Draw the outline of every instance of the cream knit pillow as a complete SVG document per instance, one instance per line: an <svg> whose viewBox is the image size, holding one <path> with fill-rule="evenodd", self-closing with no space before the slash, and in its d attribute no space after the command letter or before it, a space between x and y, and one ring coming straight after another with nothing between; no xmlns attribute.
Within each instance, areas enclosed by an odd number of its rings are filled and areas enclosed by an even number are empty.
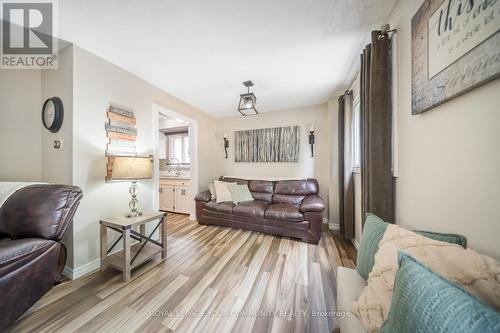
<svg viewBox="0 0 500 333"><path fill-rule="evenodd" d="M387 318L391 302L398 264L397 257L400 250L410 255L432 270L454 283L459 285L475 296L496 309L500 310L500 263L492 258L479 254L471 250L465 250L460 246L430 239L394 225L389 225L379 245L379 249L376 254L374 267L368 278L368 284L358 300L353 306L353 312L357 315L368 332L378 332Z"/></svg>
<svg viewBox="0 0 500 333"><path fill-rule="evenodd" d="M236 184L235 182L231 183L215 180L214 183L216 195L216 202L219 203L228 201L232 201L232 198L231 193L228 187L229 184Z"/></svg>
<svg viewBox="0 0 500 333"><path fill-rule="evenodd" d="M216 195L215 186L213 182L211 183L209 183L208 186L211 196L211 200L216 200Z"/></svg>

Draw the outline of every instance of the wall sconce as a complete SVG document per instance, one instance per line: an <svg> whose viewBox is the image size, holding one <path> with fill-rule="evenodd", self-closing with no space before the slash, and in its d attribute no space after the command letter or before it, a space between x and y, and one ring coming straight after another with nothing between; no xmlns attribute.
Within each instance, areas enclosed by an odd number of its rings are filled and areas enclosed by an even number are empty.
<svg viewBox="0 0 500 333"><path fill-rule="evenodd" d="M225 156L226 160L228 158L228 154L227 150L229 147L229 141L227 137L227 133L225 133L224 136L224 144Z"/></svg>
<svg viewBox="0 0 500 333"><path fill-rule="evenodd" d="M314 157L314 148L315 138L314 131L314 127L312 124L309 130L309 141L311 152L311 157Z"/></svg>

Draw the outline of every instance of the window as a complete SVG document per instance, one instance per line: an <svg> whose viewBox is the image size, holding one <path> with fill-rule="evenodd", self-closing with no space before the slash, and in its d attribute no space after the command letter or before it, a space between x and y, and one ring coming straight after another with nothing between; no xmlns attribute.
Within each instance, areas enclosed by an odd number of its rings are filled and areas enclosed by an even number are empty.
<svg viewBox="0 0 500 333"><path fill-rule="evenodd" d="M178 161L182 164L190 164L189 143L189 138L188 133L181 133L179 134L173 134L167 135L167 157L170 159L174 159Z"/></svg>
<svg viewBox="0 0 500 333"><path fill-rule="evenodd" d="M351 148L352 160L352 166L353 172L360 172L361 154L361 123L360 100L360 79L359 74L351 88L353 93L352 94L353 101L351 132L352 130L352 144Z"/></svg>

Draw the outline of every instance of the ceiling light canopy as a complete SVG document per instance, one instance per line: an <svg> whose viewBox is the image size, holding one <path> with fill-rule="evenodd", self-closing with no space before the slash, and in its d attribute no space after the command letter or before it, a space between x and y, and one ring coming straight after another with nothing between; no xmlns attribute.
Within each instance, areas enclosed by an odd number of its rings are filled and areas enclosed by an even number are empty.
<svg viewBox="0 0 500 333"><path fill-rule="evenodd" d="M247 93L243 94L240 95L240 99L239 103L238 110L243 116L254 115L258 114L258 111L256 109L256 97L253 92L252 94L249 90L253 85L252 81L249 80L242 83L247 87Z"/></svg>

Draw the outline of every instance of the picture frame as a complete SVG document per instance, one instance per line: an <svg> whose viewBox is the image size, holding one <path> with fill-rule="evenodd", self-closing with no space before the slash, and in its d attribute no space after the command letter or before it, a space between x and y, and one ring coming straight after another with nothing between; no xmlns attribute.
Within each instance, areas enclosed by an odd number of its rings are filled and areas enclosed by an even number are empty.
<svg viewBox="0 0 500 333"><path fill-rule="evenodd" d="M495 79L500 76L500 1L465 1L443 0L426 0L413 17L411 23L412 31L411 35L412 51L412 115L420 114Z"/></svg>

